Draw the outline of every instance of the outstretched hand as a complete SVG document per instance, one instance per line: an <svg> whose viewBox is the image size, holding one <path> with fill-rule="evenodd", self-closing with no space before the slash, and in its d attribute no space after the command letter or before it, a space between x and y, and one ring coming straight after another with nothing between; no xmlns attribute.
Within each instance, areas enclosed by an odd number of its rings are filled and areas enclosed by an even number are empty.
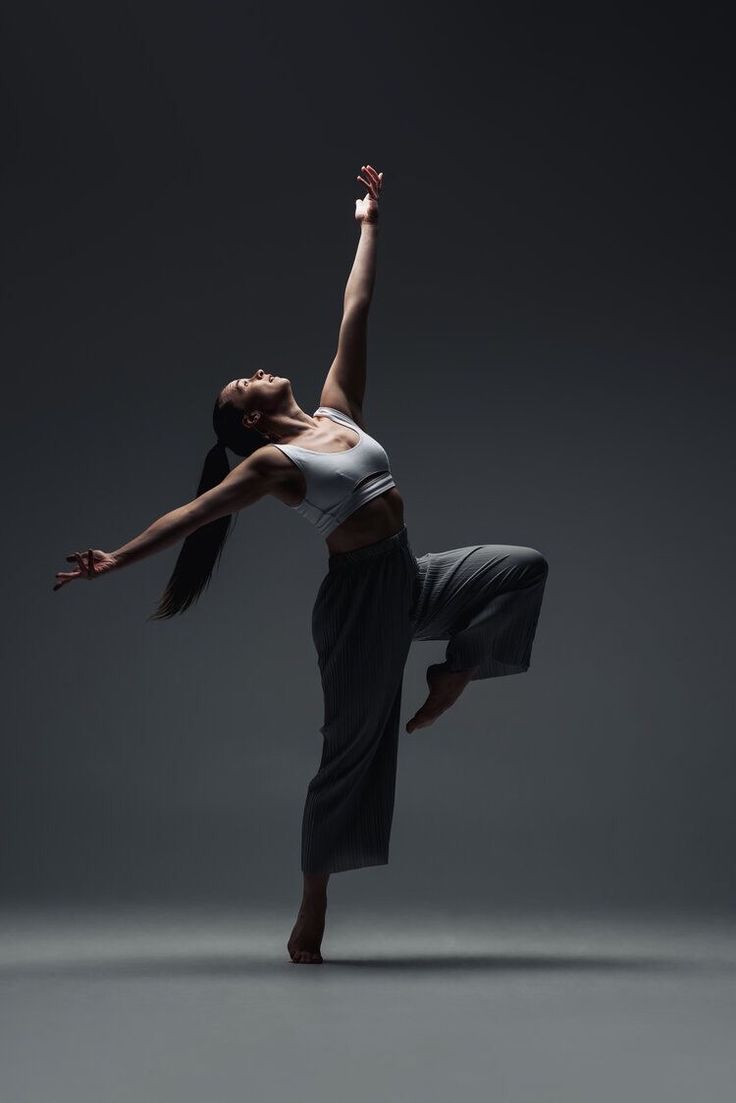
<svg viewBox="0 0 736 1103"><path fill-rule="evenodd" d="M55 592L67 583L79 578L92 580L113 569L117 566L117 561L114 556L101 550L90 549L85 553L78 552L70 554L66 558L68 562L77 562L77 569L71 571L55 573L57 581L53 588Z"/></svg>
<svg viewBox="0 0 736 1103"><path fill-rule="evenodd" d="M368 189L364 198L356 200L355 219L360 223L377 223L379 215L378 201L382 183L383 172L378 173L371 165L364 165L360 170L365 173L365 179L362 175L356 176Z"/></svg>

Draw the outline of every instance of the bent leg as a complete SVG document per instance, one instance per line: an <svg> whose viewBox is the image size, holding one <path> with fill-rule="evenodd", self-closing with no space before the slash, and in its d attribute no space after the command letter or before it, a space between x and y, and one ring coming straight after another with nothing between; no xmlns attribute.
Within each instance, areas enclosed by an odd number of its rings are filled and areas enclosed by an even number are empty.
<svg viewBox="0 0 736 1103"><path fill-rule="evenodd" d="M417 560L420 569L421 585L413 638L421 640L447 639L446 664L449 671L471 671L470 681L523 672L529 667L548 571L547 559L535 549L521 546L485 544L429 553Z"/></svg>

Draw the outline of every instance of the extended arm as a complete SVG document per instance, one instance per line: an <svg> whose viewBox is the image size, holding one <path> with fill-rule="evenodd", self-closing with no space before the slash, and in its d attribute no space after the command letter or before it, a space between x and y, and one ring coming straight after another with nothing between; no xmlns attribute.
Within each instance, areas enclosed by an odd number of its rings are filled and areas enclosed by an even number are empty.
<svg viewBox="0 0 736 1103"><path fill-rule="evenodd" d="M185 504L160 517L140 534L111 554L119 567L126 566L142 558L155 553L185 538L203 525L253 504L267 493L270 486L267 467L262 466L261 457L254 456L241 462L217 486Z"/></svg>
<svg viewBox="0 0 736 1103"><path fill-rule="evenodd" d="M344 293L343 308L344 318L352 309L359 313L367 313L371 301L375 280L378 231L378 221L370 223L365 221L360 225L360 235L352 268L349 274Z"/></svg>
<svg viewBox="0 0 736 1103"><path fill-rule="evenodd" d="M361 421L366 382L367 354L367 321L375 280L378 237L378 201L383 173L377 174L371 166L364 166L369 190L364 199L356 201L355 218L360 222L360 235L355 257L345 288L342 319L339 330L337 352L324 382L320 404L344 411L357 421Z"/></svg>
<svg viewBox="0 0 736 1103"><path fill-rule="evenodd" d="M270 492L279 473L259 451L245 459L232 470L221 483L187 503L159 517L137 536L113 552L89 549L86 553L76 552L66 557L68 561L77 561L77 569L66 572L57 572L54 590L77 578L93 579L112 570L127 566L182 540L203 525L251 505Z"/></svg>
<svg viewBox="0 0 736 1103"><path fill-rule="evenodd" d="M166 513L150 524L144 531L110 554L114 560L116 568L125 567L184 539L204 523L198 502L198 498L190 502Z"/></svg>

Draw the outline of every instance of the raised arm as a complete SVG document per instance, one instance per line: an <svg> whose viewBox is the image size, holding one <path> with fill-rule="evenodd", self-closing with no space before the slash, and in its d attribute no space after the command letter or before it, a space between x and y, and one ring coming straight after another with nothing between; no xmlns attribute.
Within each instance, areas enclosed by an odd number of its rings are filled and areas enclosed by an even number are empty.
<svg viewBox="0 0 736 1103"><path fill-rule="evenodd" d="M360 236L353 265L345 287L342 319L339 331L337 352L325 379L319 404L340 410L361 424L366 381L367 353L367 324L375 277L378 234L378 203L383 175L367 164L363 169L366 175L357 177L369 188L364 198L356 201L355 219L360 225Z"/></svg>
<svg viewBox="0 0 736 1103"><path fill-rule="evenodd" d="M137 536L113 552L92 549L67 555L67 562L77 562L76 570L56 573L55 590L78 578L93 579L112 570L127 566L182 540L203 525L253 504L270 492L278 473L268 457L262 456L259 450L235 467L218 485L189 502L162 515Z"/></svg>

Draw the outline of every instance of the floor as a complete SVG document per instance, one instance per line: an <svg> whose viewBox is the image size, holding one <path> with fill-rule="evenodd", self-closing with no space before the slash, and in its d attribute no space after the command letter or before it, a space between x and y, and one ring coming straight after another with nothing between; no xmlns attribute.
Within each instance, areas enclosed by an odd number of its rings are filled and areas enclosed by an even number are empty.
<svg viewBox="0 0 736 1103"><path fill-rule="evenodd" d="M189 1103L267 1102L299 1099L301 1103L453 1103L583 1103L720 1103L732 1099L736 1070L736 925L700 918L453 915L421 914L329 915L321 967L291 964L284 948L293 917L290 913L233 914L127 908L111 911L7 912L0 915L0 1099L5 1103Z"/></svg>

